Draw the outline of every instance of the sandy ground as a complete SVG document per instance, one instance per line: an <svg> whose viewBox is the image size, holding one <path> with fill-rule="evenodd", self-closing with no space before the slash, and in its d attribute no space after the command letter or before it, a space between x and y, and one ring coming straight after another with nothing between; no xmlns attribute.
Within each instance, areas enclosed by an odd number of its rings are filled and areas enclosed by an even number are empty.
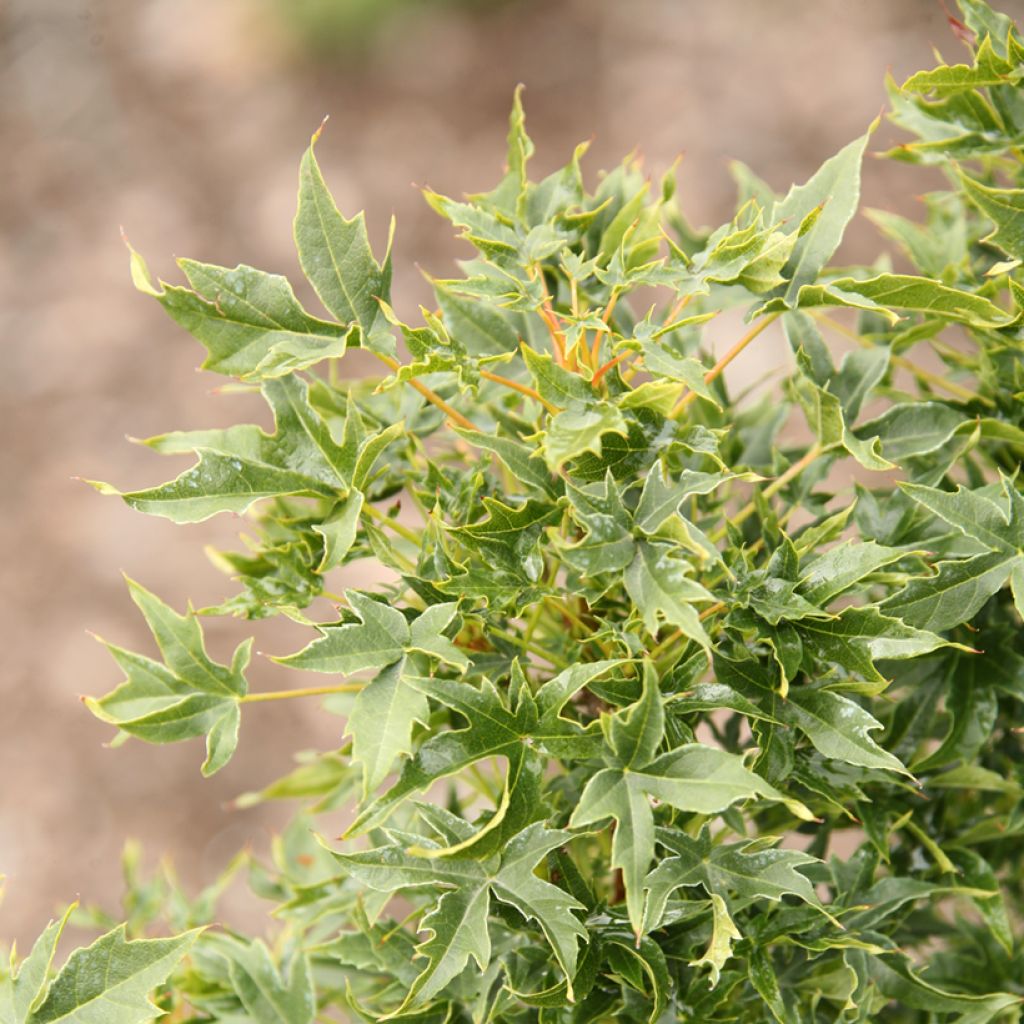
<svg viewBox="0 0 1024 1024"><path fill-rule="evenodd" d="M245 400L210 397L218 378L193 372L202 351L130 284L119 224L157 272L174 279L173 254L298 274L289 238L298 162L312 129L332 115L318 154L342 210L367 209L373 237L381 239L392 211L398 218L395 302L409 314L424 294L415 263L444 274L459 250L409 182L456 194L490 187L501 170L507 109L515 82L525 81L528 120L542 172L565 162L575 141L593 136L590 172L640 146L655 173L683 151L682 195L693 220L715 224L728 214L733 191L725 161L740 157L780 189L804 177L880 112L887 68L898 78L930 62L931 49L959 50L933 0L575 0L478 5L473 15L421 1L377 35L372 45L340 44L314 60L259 0L9 0L0 10L0 147L5 171L0 196L0 336L3 340L0 561L0 872L9 876L0 937L28 941L57 905L76 897L113 903L119 890L119 852L125 836L141 837L151 858L170 853L190 885L209 878L242 843L264 848L284 809L225 812L226 800L287 770L294 750L336 745L342 723L301 701L249 709L235 761L212 781L199 778L200 747L105 749L111 732L80 707L78 695L103 693L120 678L108 655L84 631L148 651L146 631L120 580L122 570L180 607L189 596L200 606L230 593L231 584L206 561L203 544L232 541L237 524L225 519L183 529L139 515L71 480L76 475L139 487L166 479L179 467L123 440L175 428L217 425L260 413ZM911 168L870 162L865 201L913 210L913 196L935 182ZM221 655L245 634L246 624L216 622L209 629L212 650ZM259 648L287 651L297 640L286 628L258 628ZM849 255L870 258L876 241L863 222L851 232ZM259 660L250 674L254 690L291 683ZM776 357L768 345L748 368L756 376ZM1003 4L1020 18L1020 0Z"/></svg>

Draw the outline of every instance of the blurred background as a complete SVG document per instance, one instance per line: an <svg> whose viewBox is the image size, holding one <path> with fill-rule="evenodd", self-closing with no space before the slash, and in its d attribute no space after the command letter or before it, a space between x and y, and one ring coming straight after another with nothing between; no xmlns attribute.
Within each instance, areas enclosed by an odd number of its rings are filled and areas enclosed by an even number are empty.
<svg viewBox="0 0 1024 1024"><path fill-rule="evenodd" d="M507 116L515 83L522 81L538 174L564 164L577 140L594 138L585 167L591 179L636 146L657 175L681 152L681 198L691 221L715 225L731 215L734 191L727 160L743 159L779 190L805 178L881 111L887 69L898 79L931 63L933 47L958 60L959 49L939 0L298 0L5 0L0 7L0 337L4 341L0 393L5 435L0 451L0 874L8 875L0 938L30 941L57 906L76 897L114 905L120 889L119 852L127 835L143 840L150 861L167 853L190 887L210 878L246 842L263 850L288 808L226 809L228 800L289 770L294 750L337 746L343 723L306 701L247 708L236 760L210 782L200 779L201 746L104 748L112 730L90 717L77 698L110 690L121 674L86 629L128 647L149 651L150 638L119 576L125 571L177 607L216 603L233 589L205 558L204 543L231 545L239 524L226 517L186 528L139 515L71 478L99 478L129 488L162 482L185 467L125 441L125 437L264 418L257 402L211 395L222 379L194 372L203 350L131 286L120 224L157 274L177 281L173 255L299 275L290 238L299 158L325 113L332 117L317 154L342 211L368 210L371 237L381 245L392 212L397 216L394 304L409 316L427 295L416 264L444 276L461 250L411 182L456 195L492 187L502 172ZM914 214L916 195L937 183L919 169L872 159L865 170L864 202ZM251 625L217 620L207 630L213 655L223 658ZM872 227L859 217L843 250L851 258L871 260L878 246ZM295 682L258 658L250 674L252 689L280 688ZM257 622L257 648L281 653L300 638ZM1001 7L1020 20L1023 0L1003 0ZM883 150L895 137L883 126L874 148Z"/></svg>

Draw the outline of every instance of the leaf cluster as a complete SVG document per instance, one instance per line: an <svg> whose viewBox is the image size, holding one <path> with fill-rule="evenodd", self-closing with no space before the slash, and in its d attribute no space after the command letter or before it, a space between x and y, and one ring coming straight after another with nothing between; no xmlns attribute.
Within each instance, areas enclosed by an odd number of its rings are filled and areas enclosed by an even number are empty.
<svg viewBox="0 0 1024 1024"><path fill-rule="evenodd" d="M108 646L126 679L88 707L126 736L157 744L205 736L207 775L232 757L246 702L324 695L347 719L336 750L303 755L294 772L242 800L295 799L315 814L351 809L344 838L315 841L305 815L279 840L272 865L249 864L252 887L273 904L281 926L273 945L217 929L144 947L112 932L73 958L46 990L56 925L0 979L0 1023L91 1020L69 1002L92 959L108 958L112 1020L146 1020L140 996L175 970L160 1005L191 1021L311 1022L316 1019L542 1024L605 1022L1007 1022L1020 1020L1024 970L1020 947L1024 645L1024 493L1019 473L1024 436L1024 41L1010 20L977 0L960 0L968 59L890 83L891 118L910 138L888 156L938 167L948 187L923 197L924 222L868 209L890 249L869 266L835 266L835 253L860 203L860 171L875 125L783 197L738 164L736 216L715 230L693 228L680 209L672 172L655 182L631 159L586 187L579 146L563 168L536 182L519 94L510 117L506 174L492 191L458 199L425 193L471 250L455 277L430 280L435 300L406 324L390 295L392 252L373 253L363 218L338 211L310 147L301 164L295 238L299 262L324 311L307 312L282 276L180 260L186 285L157 281L132 251L133 280L206 348L204 367L267 401L275 430L249 425L163 434L144 443L194 463L162 486L114 492L136 510L189 524L226 512L244 516L244 551L215 553L234 585L219 606L179 613L130 582L160 657ZM273 658L282 668L323 674L323 685L250 693L247 642L225 666L206 654L200 620L210 616L288 617L309 629L308 645ZM190 909L173 885L136 882L135 928L207 924L213 896ZM766 331L782 332L792 353L784 378L737 392L727 367L756 355ZM344 374L352 347L379 360L374 379ZM363 589L350 567L371 557L389 582Z"/></svg>

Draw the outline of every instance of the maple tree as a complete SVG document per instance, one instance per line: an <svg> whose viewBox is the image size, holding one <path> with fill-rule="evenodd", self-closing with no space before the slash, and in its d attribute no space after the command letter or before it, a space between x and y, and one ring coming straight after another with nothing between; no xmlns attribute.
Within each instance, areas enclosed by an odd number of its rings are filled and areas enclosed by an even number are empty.
<svg viewBox="0 0 1024 1024"><path fill-rule="evenodd" d="M143 877L129 848L129 917L50 975L63 920L49 925L27 957L0 969L0 1023L181 1021L599 1022L1019 1021L1024 983L1017 925L1021 910L1024 501L1019 471L1024 444L1024 42L1011 21L978 0L959 0L970 59L889 83L892 121L910 135L889 157L939 168L949 188L924 196L925 224L882 210L865 211L895 248L870 266L833 268L831 261L860 202L860 169L874 126L783 197L739 165L736 217L715 231L693 229L680 210L671 173L654 184L629 160L586 190L579 146L567 166L536 183L527 176L532 149L517 93L509 127L507 173L494 190L462 199L425 195L474 250L456 278L432 280L437 305L407 325L390 303L391 251L372 253L362 214L348 220L334 205L311 146L302 161L295 238L300 264L329 318L306 311L282 276L180 260L186 286L156 281L132 251L133 280L205 347L204 367L264 396L276 424L162 434L145 442L160 454L193 453L195 465L162 486L116 493L135 509L180 523L245 513L245 550L215 555L237 586L219 606L178 613L134 581L128 587L153 634L159 658L107 645L126 679L87 706L122 735L158 744L205 736L207 775L232 758L246 702L328 696L347 716L339 744L239 802L294 798L304 806L266 864L245 855L196 900L185 897L170 876ZM309 644L274 661L326 676L322 686L250 692L247 641L225 666L208 657L199 621L209 615L286 616L309 629ZM271 945L214 924L218 892L243 867L280 922ZM776 323L793 351L785 379L737 394L724 371ZM390 584L328 591L328 575L369 556L390 571ZM747 324L722 356L708 354L706 324L731 309ZM343 839L315 839L316 814L355 807ZM370 352L383 366L375 379L344 375L349 348ZM179 936L128 940L160 925Z"/></svg>

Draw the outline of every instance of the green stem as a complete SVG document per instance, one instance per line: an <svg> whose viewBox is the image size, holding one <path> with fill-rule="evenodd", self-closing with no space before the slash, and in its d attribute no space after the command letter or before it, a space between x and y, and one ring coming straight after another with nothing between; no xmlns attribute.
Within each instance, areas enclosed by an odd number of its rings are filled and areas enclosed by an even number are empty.
<svg viewBox="0 0 1024 1024"><path fill-rule="evenodd" d="M396 924L379 939L381 945L388 942L391 938L417 917L421 915L423 912L421 907L416 907L400 921Z"/></svg>
<svg viewBox="0 0 1024 1024"><path fill-rule="evenodd" d="M543 611L543 601L538 601L533 609L527 622L524 637L524 643L529 644L538 625ZM558 561L553 561L547 573L545 584L550 587L557 576L559 565Z"/></svg>
<svg viewBox="0 0 1024 1024"><path fill-rule="evenodd" d="M550 608L557 613L565 616L579 628L584 635L590 631L591 627L584 623L580 617L565 604L557 599L549 595L546 595L541 599L548 604Z"/></svg>
<svg viewBox="0 0 1024 1024"><path fill-rule="evenodd" d="M815 443L798 461L794 463L761 492L762 496L767 499L773 496L807 468L825 452L819 443ZM756 512L756 504L751 501L730 518L730 522L734 525L739 525ZM709 536L710 541L717 542L724 538L728 528L723 526Z"/></svg>
<svg viewBox="0 0 1024 1024"><path fill-rule="evenodd" d="M614 656L606 644L593 636L593 627L585 623L567 604L557 600L549 595L545 595L541 600L557 615L563 615L567 618L582 632L577 638L583 643L592 642L596 644L606 659L610 659ZM564 624L556 621L554 624L556 628L561 628Z"/></svg>
<svg viewBox="0 0 1024 1024"><path fill-rule="evenodd" d="M958 874L958 869L932 837L930 836L912 820L907 820L904 826L925 848L935 861L940 870L945 874Z"/></svg>
<svg viewBox="0 0 1024 1024"><path fill-rule="evenodd" d="M510 643L543 658L558 669L565 669L570 667L570 663L558 656L546 650L538 644L516 635L492 626L487 626L487 633L505 640Z"/></svg>
<svg viewBox="0 0 1024 1024"><path fill-rule="evenodd" d="M409 541L418 548L422 546L422 537L414 531L369 504L364 504L363 510L381 524L387 526L400 536Z"/></svg>

